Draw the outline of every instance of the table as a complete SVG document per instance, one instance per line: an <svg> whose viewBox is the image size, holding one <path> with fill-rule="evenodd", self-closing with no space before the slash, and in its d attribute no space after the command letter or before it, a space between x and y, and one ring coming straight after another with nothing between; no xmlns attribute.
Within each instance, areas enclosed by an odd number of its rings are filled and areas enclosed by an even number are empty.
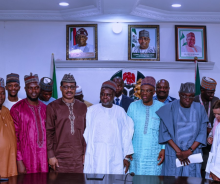
<svg viewBox="0 0 220 184"><path fill-rule="evenodd" d="M123 179L125 177L122 175L105 175L104 179L102 181L94 180L87 180L86 178L86 174L68 173L38 173L34 174L29 174L21 175L10 177L8 182L3 182L0 184L125 184L123 183L125 182L118 179ZM203 178L186 177L182 177L160 176L150 176L138 175L132 176L128 175L126 184L211 184L212 182L211 180L201 179ZM132 182L130 181L133 180Z"/></svg>

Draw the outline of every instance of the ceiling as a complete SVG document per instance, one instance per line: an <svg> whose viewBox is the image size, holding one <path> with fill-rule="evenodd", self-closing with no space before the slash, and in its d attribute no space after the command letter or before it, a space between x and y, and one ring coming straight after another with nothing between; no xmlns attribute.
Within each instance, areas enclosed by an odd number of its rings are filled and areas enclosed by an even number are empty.
<svg viewBox="0 0 220 184"><path fill-rule="evenodd" d="M81 21L92 22L167 22L212 22L220 23L220 0L150 0L80 0L0 0L0 20L43 20L66 21L73 21L77 22ZM60 7L58 2L69 2L69 7ZM178 3L182 5L180 8L173 8L170 6L174 3Z"/></svg>

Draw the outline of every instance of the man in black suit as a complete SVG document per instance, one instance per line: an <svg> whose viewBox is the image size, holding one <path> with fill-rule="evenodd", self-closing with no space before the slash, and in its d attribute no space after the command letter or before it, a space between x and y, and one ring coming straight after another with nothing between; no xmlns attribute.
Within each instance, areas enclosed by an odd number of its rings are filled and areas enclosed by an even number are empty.
<svg viewBox="0 0 220 184"><path fill-rule="evenodd" d="M128 97L123 94L122 94L124 87L124 83L123 79L119 77L115 77L113 80L117 85L115 96L113 103L122 107L127 112L129 106L134 100Z"/></svg>

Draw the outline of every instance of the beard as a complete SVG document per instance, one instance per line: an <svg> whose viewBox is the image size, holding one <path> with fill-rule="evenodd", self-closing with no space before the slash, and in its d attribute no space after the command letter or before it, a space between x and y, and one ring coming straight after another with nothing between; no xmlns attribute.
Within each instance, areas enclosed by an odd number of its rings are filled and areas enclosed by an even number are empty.
<svg viewBox="0 0 220 184"><path fill-rule="evenodd" d="M31 100L32 101L37 101L39 96L39 95L35 98L33 98L28 95L27 94L27 98Z"/></svg>
<svg viewBox="0 0 220 184"><path fill-rule="evenodd" d="M7 94L11 97L17 97L17 93L16 95Z"/></svg>

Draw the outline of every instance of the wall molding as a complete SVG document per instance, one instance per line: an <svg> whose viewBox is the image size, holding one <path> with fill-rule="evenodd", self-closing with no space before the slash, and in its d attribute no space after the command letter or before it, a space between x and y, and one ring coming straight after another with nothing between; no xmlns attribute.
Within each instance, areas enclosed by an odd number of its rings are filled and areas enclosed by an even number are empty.
<svg viewBox="0 0 220 184"><path fill-rule="evenodd" d="M62 61L58 60L60 61L55 61L56 68L124 68L141 69L139 68L146 69L191 69L195 70L195 63L193 62L181 62L177 61L172 62L152 61L141 61L125 60L121 61L113 60L74 60ZM202 70L212 70L214 66L215 62L199 62L199 69Z"/></svg>

